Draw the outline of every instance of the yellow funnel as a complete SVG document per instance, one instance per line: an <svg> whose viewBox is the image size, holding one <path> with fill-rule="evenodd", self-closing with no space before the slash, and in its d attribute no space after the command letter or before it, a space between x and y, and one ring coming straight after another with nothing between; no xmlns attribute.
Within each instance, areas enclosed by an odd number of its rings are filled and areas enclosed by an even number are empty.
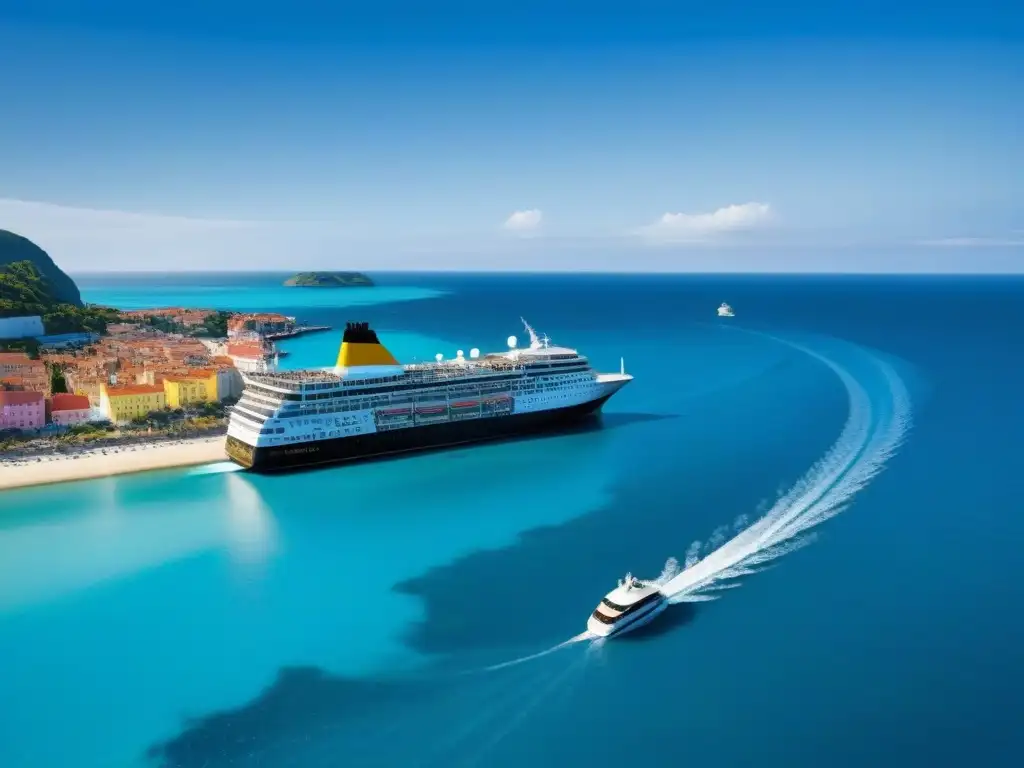
<svg viewBox="0 0 1024 768"><path fill-rule="evenodd" d="M349 322L346 326L336 365L339 369L360 366L379 366L398 365L399 363L379 341L375 332L369 328L368 323L353 323Z"/></svg>

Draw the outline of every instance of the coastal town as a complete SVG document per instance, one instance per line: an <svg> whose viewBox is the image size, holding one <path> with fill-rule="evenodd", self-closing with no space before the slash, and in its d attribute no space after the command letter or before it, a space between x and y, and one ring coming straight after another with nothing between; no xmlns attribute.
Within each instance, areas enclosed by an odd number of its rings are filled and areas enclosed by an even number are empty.
<svg viewBox="0 0 1024 768"><path fill-rule="evenodd" d="M243 389L245 373L272 371L286 354L275 346L282 339L328 329L277 312L243 312L180 306L126 309L85 302L77 285L37 243L8 230L0 229L0 489L100 477L132 472L216 463L226 457L224 446L229 416ZM372 279L355 272L300 273L282 283L297 290L372 287Z"/></svg>
<svg viewBox="0 0 1024 768"><path fill-rule="evenodd" d="M68 433L99 432L102 426L113 432L142 427L149 434L191 422L201 428L222 427L226 409L242 394L241 372L270 370L279 359L276 340L325 327L300 325L295 318L275 313L229 313L187 308L163 308L119 312L118 322L108 324L103 334L88 332L45 336L40 317L0 318L0 426L0 441L8 450L29 448L30 442Z"/></svg>

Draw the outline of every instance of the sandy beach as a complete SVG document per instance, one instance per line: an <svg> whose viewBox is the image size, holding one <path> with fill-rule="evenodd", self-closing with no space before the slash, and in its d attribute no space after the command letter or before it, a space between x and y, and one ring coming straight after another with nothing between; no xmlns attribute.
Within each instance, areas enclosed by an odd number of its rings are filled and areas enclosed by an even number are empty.
<svg viewBox="0 0 1024 768"><path fill-rule="evenodd" d="M135 444L86 450L70 454L57 454L34 457L10 459L0 458L0 490L60 482L89 479L136 472L197 465L227 460L224 450L224 435L217 436Z"/></svg>

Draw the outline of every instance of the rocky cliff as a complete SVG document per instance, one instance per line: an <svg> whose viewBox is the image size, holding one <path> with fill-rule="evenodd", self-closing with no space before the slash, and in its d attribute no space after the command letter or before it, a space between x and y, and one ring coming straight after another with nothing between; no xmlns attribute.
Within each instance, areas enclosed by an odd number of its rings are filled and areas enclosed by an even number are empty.
<svg viewBox="0 0 1024 768"><path fill-rule="evenodd" d="M14 263L27 261L33 265L38 273L44 278L54 301L81 307L82 303L80 292L73 280L59 268L45 251L28 239L9 231L0 229L0 271Z"/></svg>

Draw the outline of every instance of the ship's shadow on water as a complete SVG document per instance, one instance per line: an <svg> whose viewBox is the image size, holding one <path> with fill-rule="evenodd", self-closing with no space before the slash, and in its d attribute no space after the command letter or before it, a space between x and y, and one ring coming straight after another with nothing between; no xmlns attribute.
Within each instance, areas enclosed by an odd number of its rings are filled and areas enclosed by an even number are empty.
<svg viewBox="0 0 1024 768"><path fill-rule="evenodd" d="M401 716L408 707L425 706L444 692L444 686L437 681L355 679L333 676L318 668L296 667L280 669L277 679L254 700L239 708L188 720L180 734L149 749L146 756L150 764L166 768L193 768L222 766L291 765L290 756L312 741L333 744L344 751L358 747L357 736L375 736L381 722L391 716ZM314 766L354 764L351 760L335 761L329 758Z"/></svg>
<svg viewBox="0 0 1024 768"><path fill-rule="evenodd" d="M428 744L450 730L450 723L468 721L478 716L476 709L504 696L506 683L514 690L547 681L550 671L542 669L490 674L483 670L471 670L479 674L462 675L433 670L405 678L347 678L313 667L281 668L276 680L252 701L238 708L187 720L181 733L165 742L153 745L146 753L147 763L164 768L215 768L219 766L301 765L307 768L327 768L336 764L361 765L368 761L379 765L386 754L394 754L395 764L422 757L409 730L421 727ZM699 608L691 603L670 606L649 624L608 640L616 644L642 644L681 630L696 619ZM409 738L389 739L389 723L400 728ZM567 669L575 659L567 658L557 669ZM340 751L347 755L343 764L334 762ZM576 648L576 662L585 649Z"/></svg>

